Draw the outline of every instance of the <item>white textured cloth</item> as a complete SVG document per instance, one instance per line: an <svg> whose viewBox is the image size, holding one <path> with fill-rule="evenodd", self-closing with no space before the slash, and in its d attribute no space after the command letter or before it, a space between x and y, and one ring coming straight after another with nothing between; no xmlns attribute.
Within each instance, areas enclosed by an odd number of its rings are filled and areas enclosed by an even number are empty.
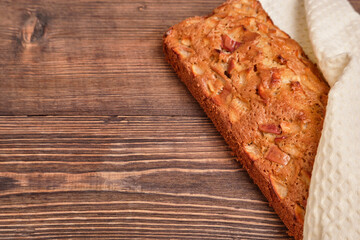
<svg viewBox="0 0 360 240"><path fill-rule="evenodd" d="M310 192L307 205L304 230L304 239L319 240L327 240L360 239L360 45L360 15L355 12L346 0L260 0L264 8L278 26L301 44L307 54L312 60L317 62L326 79L331 87L323 130L316 157L310 185Z"/></svg>

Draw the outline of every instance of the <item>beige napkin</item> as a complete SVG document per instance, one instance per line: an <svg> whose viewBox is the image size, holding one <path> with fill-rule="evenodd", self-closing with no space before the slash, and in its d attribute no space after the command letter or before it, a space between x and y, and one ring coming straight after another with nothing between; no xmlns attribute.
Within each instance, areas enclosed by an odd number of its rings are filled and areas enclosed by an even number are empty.
<svg viewBox="0 0 360 240"><path fill-rule="evenodd" d="M277 25L300 43L309 57L317 62L325 77L331 87L323 130L313 170L305 218L304 239L318 240L337 239L360 239L360 17L346 0L260 0L264 8Z"/></svg>

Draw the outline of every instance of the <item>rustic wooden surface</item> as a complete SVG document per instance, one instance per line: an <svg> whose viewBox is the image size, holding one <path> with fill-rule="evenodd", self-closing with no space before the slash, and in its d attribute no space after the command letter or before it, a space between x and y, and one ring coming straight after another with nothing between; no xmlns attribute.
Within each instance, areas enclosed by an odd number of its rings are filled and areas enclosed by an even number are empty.
<svg viewBox="0 0 360 240"><path fill-rule="evenodd" d="M172 25L190 16L207 14L223 1L158 0L80 1L39 0L35 1L10 1L0 0L0 234L0 239L127 239L133 238L212 239L288 239L284 226L242 168L233 158L224 141L164 60L161 45L162 34ZM352 4L360 11L360 0L352 0Z"/></svg>

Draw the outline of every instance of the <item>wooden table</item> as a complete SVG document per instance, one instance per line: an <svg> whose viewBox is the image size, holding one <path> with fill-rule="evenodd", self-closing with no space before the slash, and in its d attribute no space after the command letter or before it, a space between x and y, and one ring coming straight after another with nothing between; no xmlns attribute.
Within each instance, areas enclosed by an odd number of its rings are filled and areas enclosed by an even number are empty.
<svg viewBox="0 0 360 240"><path fill-rule="evenodd" d="M187 90L164 60L161 43L162 35L170 26L190 16L207 14L224 0L197 1L183 0L102 1L86 0L73 1L45 0L32 1L22 0L16 1L0 0L0 226L0 239L123 239L138 238L207 239L287 239L286 229L247 174L234 159L224 141ZM352 4L360 11L360 0L353 0Z"/></svg>

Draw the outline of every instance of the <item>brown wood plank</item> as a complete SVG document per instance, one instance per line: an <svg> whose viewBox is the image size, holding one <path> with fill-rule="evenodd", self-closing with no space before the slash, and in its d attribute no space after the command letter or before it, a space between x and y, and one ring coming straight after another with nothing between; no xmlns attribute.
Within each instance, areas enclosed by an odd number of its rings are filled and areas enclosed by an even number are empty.
<svg viewBox="0 0 360 240"><path fill-rule="evenodd" d="M223 1L219 0L205 1L159 1L155 0L133 1L95 1L91 0L71 1L59 1L51 0L23 1L0 1L0 74L1 78L0 85L2 92L0 96L0 115L33 115L50 114L55 115L84 114L89 115L100 114L139 115L143 114L156 115L198 115L199 107L175 75L164 59L162 48L162 35L172 25L190 16L207 14ZM32 39L30 29L34 29ZM35 20L40 23L34 27Z"/></svg>
<svg viewBox="0 0 360 240"><path fill-rule="evenodd" d="M238 238L255 239L287 239L286 229L246 173L232 157L228 148L207 118L201 117L99 116L78 116L76 117L0 117L0 239L41 238L47 239L88 237L121 238L137 237L164 238L234 239Z"/></svg>
<svg viewBox="0 0 360 240"><path fill-rule="evenodd" d="M360 12L360 0L349 0L349 1L357 12Z"/></svg>

